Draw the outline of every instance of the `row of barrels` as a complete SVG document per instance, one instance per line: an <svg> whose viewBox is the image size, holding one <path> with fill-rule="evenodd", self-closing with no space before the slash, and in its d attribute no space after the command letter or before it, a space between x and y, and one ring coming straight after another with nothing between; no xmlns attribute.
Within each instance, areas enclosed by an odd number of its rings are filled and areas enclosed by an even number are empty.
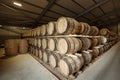
<svg viewBox="0 0 120 80"><path fill-rule="evenodd" d="M5 54L8 56L13 56L18 54L19 53L24 53L28 52L28 44L27 40L23 39L8 39L10 40L6 40L5 43Z"/></svg>
<svg viewBox="0 0 120 80"><path fill-rule="evenodd" d="M108 38L110 42L111 41L118 39L118 35L116 33L112 32L108 29L106 28L102 28L100 31L99 35L102 36L104 36Z"/></svg>
<svg viewBox="0 0 120 80"><path fill-rule="evenodd" d="M83 51L79 53L69 54L61 55L59 51L52 51L40 49L36 48L32 46L31 45L30 49L31 47L30 52L40 59L44 61L46 63L52 67L55 67L53 68L59 67L60 70L59 71L63 74L67 76L73 74L77 72L86 65L87 65L94 59L105 52L106 51L114 44L115 44L115 40L114 42L111 42L105 45L100 45L95 47L91 50L89 50Z"/></svg>
<svg viewBox="0 0 120 80"><path fill-rule="evenodd" d="M99 29L95 26L91 26L88 24L83 22L79 22L72 18L65 17L61 17L55 22L49 22L49 23L38 27L28 31L24 33L23 32L23 37L32 36L38 36L53 35L62 35L65 34L63 35L68 34L78 34L87 35L94 36L98 35L99 31Z"/></svg>
<svg viewBox="0 0 120 80"><path fill-rule="evenodd" d="M84 38L86 37L82 38L79 38L67 37L65 38L31 38L29 39L29 43L30 45L38 47L38 48L47 49L51 51L53 51L57 50L62 54L70 53L74 53L78 51L88 50L89 48L93 48L93 47L98 45L105 44L107 42L107 38L103 37L89 38Z"/></svg>

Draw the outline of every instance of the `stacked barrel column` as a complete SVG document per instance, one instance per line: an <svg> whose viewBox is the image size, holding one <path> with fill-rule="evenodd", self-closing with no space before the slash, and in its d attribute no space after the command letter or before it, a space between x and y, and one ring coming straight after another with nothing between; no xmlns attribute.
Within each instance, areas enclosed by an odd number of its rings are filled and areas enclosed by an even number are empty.
<svg viewBox="0 0 120 80"><path fill-rule="evenodd" d="M78 74L81 70L83 72L84 67L88 66L91 62L93 63L94 61L106 51L114 44L118 41L118 37L117 34L114 33L109 31L108 29L104 28L100 30L95 26L91 26L87 23L83 22L79 22L76 20L72 18L66 17L61 17L56 21L52 21L48 23L28 31L23 34L23 37L28 39L29 43L29 50L32 55L36 56L36 57L54 70L57 69L56 71L67 77L71 76L72 74L75 78L77 73Z"/></svg>

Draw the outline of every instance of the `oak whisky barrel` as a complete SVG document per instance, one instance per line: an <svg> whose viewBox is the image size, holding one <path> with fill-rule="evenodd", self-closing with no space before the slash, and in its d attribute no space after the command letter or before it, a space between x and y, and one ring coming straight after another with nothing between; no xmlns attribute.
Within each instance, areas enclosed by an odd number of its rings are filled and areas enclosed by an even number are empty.
<svg viewBox="0 0 120 80"><path fill-rule="evenodd" d="M61 73L67 76L72 74L80 70L80 69L83 65L84 64L84 60L81 54L74 55L70 54L67 54L66 56L59 61L59 66ZM79 55L79 56L78 57L78 55Z"/></svg>
<svg viewBox="0 0 120 80"><path fill-rule="evenodd" d="M79 33L79 21L78 23L75 19L66 17L60 17L57 21L57 25L56 29L58 34L75 34Z"/></svg>

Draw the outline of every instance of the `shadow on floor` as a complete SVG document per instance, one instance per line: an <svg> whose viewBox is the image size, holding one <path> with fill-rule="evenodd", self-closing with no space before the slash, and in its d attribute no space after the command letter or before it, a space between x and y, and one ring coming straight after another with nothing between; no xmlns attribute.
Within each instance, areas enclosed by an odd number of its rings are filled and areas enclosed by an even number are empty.
<svg viewBox="0 0 120 80"><path fill-rule="evenodd" d="M3 55L0 57L0 59L6 59L11 58L16 56L17 55L13 56L9 56Z"/></svg>

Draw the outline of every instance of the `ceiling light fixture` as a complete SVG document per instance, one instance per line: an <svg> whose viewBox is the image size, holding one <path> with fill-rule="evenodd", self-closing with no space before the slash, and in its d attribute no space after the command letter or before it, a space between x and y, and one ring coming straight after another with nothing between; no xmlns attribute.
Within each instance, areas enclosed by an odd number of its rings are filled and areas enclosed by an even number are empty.
<svg viewBox="0 0 120 80"><path fill-rule="evenodd" d="M1 25L0 25L1 28L3 26Z"/></svg>
<svg viewBox="0 0 120 80"><path fill-rule="evenodd" d="M26 29L26 27L21 28L24 29Z"/></svg>
<svg viewBox="0 0 120 80"><path fill-rule="evenodd" d="M13 4L17 6L22 7L22 4L17 2L13 2Z"/></svg>

